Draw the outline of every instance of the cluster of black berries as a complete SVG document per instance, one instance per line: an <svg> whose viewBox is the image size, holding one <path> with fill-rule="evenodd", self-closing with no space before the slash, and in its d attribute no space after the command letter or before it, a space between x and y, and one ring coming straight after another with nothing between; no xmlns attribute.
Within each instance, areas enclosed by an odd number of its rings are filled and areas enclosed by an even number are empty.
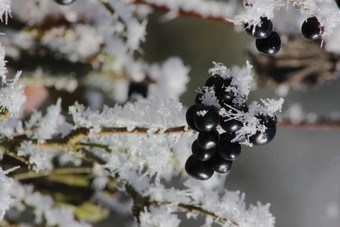
<svg viewBox="0 0 340 227"><path fill-rule="evenodd" d="M251 36L256 38L256 47L259 52L263 54L271 56L276 54L280 50L281 46L281 40L279 34L273 30L273 24L269 19L265 17L261 17L261 23L257 26L249 25L248 23L244 24L245 30ZM320 38L323 33L323 28L316 17L310 17L302 24L301 31L303 37L308 40L316 40Z"/></svg>
<svg viewBox="0 0 340 227"><path fill-rule="evenodd" d="M55 2L61 5L69 5L76 1L77 0L55 0Z"/></svg>
<svg viewBox="0 0 340 227"><path fill-rule="evenodd" d="M277 32L273 31L273 26L272 21L265 17L261 17L261 23L257 26L254 27L254 25L249 26L249 24L248 23L244 24L245 30L251 36L256 38L256 46L257 50L263 54L268 55L274 55L280 50L281 46L281 40L279 35Z"/></svg>
<svg viewBox="0 0 340 227"><path fill-rule="evenodd" d="M235 133L243 127L243 122L237 120L219 113L221 110L213 105L207 105L201 104L205 94L210 89L207 89L197 95L195 100L195 104L188 109L186 113L186 121L190 128L199 132L197 139L192 143L192 154L187 160L185 166L186 172L193 178L201 180L207 180L213 175L214 171L218 173L228 173L231 169L233 162L238 159L241 153L241 145L237 142L231 142L235 137ZM212 88L220 107L232 112L240 111L244 113L248 112L248 107L245 101L242 105L232 102L236 97L232 91L226 88L235 87L235 85L231 85L231 78L224 78L218 75L213 75L205 82L205 88ZM256 116L262 125L266 126L265 132L258 132L250 137L249 141L255 145L263 145L269 143L274 137L276 133L276 117L272 117L260 115ZM216 128L219 125L225 131L220 135Z"/></svg>

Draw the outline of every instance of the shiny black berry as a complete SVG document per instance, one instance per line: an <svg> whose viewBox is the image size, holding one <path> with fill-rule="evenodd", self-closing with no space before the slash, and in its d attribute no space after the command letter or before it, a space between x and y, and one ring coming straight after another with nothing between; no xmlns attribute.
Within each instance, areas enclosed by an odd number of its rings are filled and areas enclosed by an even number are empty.
<svg viewBox="0 0 340 227"><path fill-rule="evenodd" d="M220 120L220 124L223 129L227 132L236 132L242 128L243 127L243 123L237 120L233 119L223 118L223 116Z"/></svg>
<svg viewBox="0 0 340 227"><path fill-rule="evenodd" d="M273 117L265 116L262 115L258 117L260 119L260 123L266 126L266 130L263 133L259 132L258 132L249 138L249 141L255 145L263 145L267 144L272 141L276 134L276 124L277 122L276 117Z"/></svg>
<svg viewBox="0 0 340 227"><path fill-rule="evenodd" d="M145 98L147 97L148 93L148 85L144 82L131 82L129 85L128 92L128 96L129 100L134 100L136 96L141 96Z"/></svg>
<svg viewBox="0 0 340 227"><path fill-rule="evenodd" d="M208 132L200 132L197 139L198 145L202 148L206 150L213 148L219 143L220 137L220 136L217 130L216 129Z"/></svg>
<svg viewBox="0 0 340 227"><path fill-rule="evenodd" d="M308 40L316 40L320 38L323 33L323 28L316 17L312 17L310 18L309 18L302 24L301 31L303 37Z"/></svg>
<svg viewBox="0 0 340 227"><path fill-rule="evenodd" d="M186 120L189 127L193 130L199 131L198 130L194 122L194 116L196 113L196 112L200 105L196 104L192 106L187 110L186 115Z"/></svg>
<svg viewBox="0 0 340 227"><path fill-rule="evenodd" d="M215 153L216 151L216 147L214 147L210 149L206 150L200 147L198 144L197 140L195 140L192 145L192 153L194 157L198 160L203 161L209 160Z"/></svg>
<svg viewBox="0 0 340 227"><path fill-rule="evenodd" d="M185 164L185 169L188 174L189 175L194 178L200 180L206 180L210 178L213 175L214 171L210 166L208 162L204 162L197 160L192 154L187 160Z"/></svg>
<svg viewBox="0 0 340 227"><path fill-rule="evenodd" d="M197 109L195 114L194 117L194 122L198 131L204 131L204 132L213 130L214 129L215 129L219 122L219 115L215 107L214 106L210 106L200 105Z"/></svg>
<svg viewBox="0 0 340 227"><path fill-rule="evenodd" d="M63 5L69 5L76 1L77 0L55 0L58 4Z"/></svg>
<svg viewBox="0 0 340 227"><path fill-rule="evenodd" d="M246 32L250 35L258 39L263 39L267 37L271 34L273 29L273 25L271 21L267 18L265 17L261 17L261 24L260 24L254 28L254 27L252 24L250 27L247 23L244 25L245 29Z"/></svg>
<svg viewBox="0 0 340 227"><path fill-rule="evenodd" d="M209 161L210 165L213 169L215 172L220 173L226 173L230 172L232 165L233 161L229 160L226 160L222 158L217 154L215 154Z"/></svg>
<svg viewBox="0 0 340 227"><path fill-rule="evenodd" d="M281 46L281 40L279 34L273 31L267 38L263 39L256 39L256 47L259 52L263 54L271 56L272 55L274 55L280 50Z"/></svg>
<svg viewBox="0 0 340 227"><path fill-rule="evenodd" d="M220 77L216 82L214 86L215 88L215 94L221 105L225 103L226 103L230 104L232 100L233 100L235 96L233 92L231 91L227 91L226 89L231 86L231 81L233 81L229 78L225 78L227 79Z"/></svg>
<svg viewBox="0 0 340 227"><path fill-rule="evenodd" d="M241 153L241 146L238 142L232 143L230 141L224 140L222 142L221 140L217 147L218 154L219 154L221 158L228 160L234 161L234 160L238 159Z"/></svg>

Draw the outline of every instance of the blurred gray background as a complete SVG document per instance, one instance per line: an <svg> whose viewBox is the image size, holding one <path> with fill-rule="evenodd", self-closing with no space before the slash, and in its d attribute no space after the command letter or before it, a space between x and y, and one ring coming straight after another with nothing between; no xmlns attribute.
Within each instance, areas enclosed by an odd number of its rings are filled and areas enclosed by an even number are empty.
<svg viewBox="0 0 340 227"><path fill-rule="evenodd" d="M227 179L225 187L229 190L239 190L246 193L247 204L253 204L257 201L264 203L271 203L271 211L276 218L276 227L298 226L305 227L335 227L340 226L340 130L322 130L284 129L278 128L277 135L273 142L263 147L244 148L240 159L236 161ZM247 49L254 40L247 36L244 32L236 33L233 27L222 24L187 18L179 18L166 22L160 22L161 14L154 13L150 18L146 43L142 45L147 62L163 61L170 56L179 56L185 64L191 67L190 75L191 79L187 92L182 96L182 101L187 106L193 105L196 94L194 90L203 85L208 76L208 70L212 65L212 61L222 62L229 67L236 65L243 66L248 58ZM330 112L340 111L340 80L331 80L311 91L291 91L285 99L283 111L293 104L300 103L306 113L314 112L321 116L329 116ZM251 92L249 100L255 100L262 98L277 98L272 88L264 88Z"/></svg>

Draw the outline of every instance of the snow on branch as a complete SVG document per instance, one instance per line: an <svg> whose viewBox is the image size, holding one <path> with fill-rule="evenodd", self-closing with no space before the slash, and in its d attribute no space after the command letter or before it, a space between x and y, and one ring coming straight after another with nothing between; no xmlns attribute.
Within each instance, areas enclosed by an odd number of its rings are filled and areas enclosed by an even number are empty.
<svg viewBox="0 0 340 227"><path fill-rule="evenodd" d="M164 99L152 98L150 99L141 99L134 103L128 103L123 106L117 105L112 108L105 106L102 112L92 111L82 105L77 103L69 108L69 111L72 116L76 126L77 127L93 128L94 131L98 131L103 127L127 127L129 132L137 127L148 128L150 133L159 130L164 131L169 128L185 126L185 121L181 103L173 99Z"/></svg>

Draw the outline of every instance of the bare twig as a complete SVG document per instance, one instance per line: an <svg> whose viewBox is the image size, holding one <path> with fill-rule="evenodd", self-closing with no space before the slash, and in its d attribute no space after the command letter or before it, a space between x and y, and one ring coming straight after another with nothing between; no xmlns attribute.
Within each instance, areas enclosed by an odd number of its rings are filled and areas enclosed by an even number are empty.
<svg viewBox="0 0 340 227"><path fill-rule="evenodd" d="M340 121L321 121L311 122L303 121L298 123L294 123L290 121L283 121L278 124L279 129L280 128L297 129L321 130L340 130Z"/></svg>

